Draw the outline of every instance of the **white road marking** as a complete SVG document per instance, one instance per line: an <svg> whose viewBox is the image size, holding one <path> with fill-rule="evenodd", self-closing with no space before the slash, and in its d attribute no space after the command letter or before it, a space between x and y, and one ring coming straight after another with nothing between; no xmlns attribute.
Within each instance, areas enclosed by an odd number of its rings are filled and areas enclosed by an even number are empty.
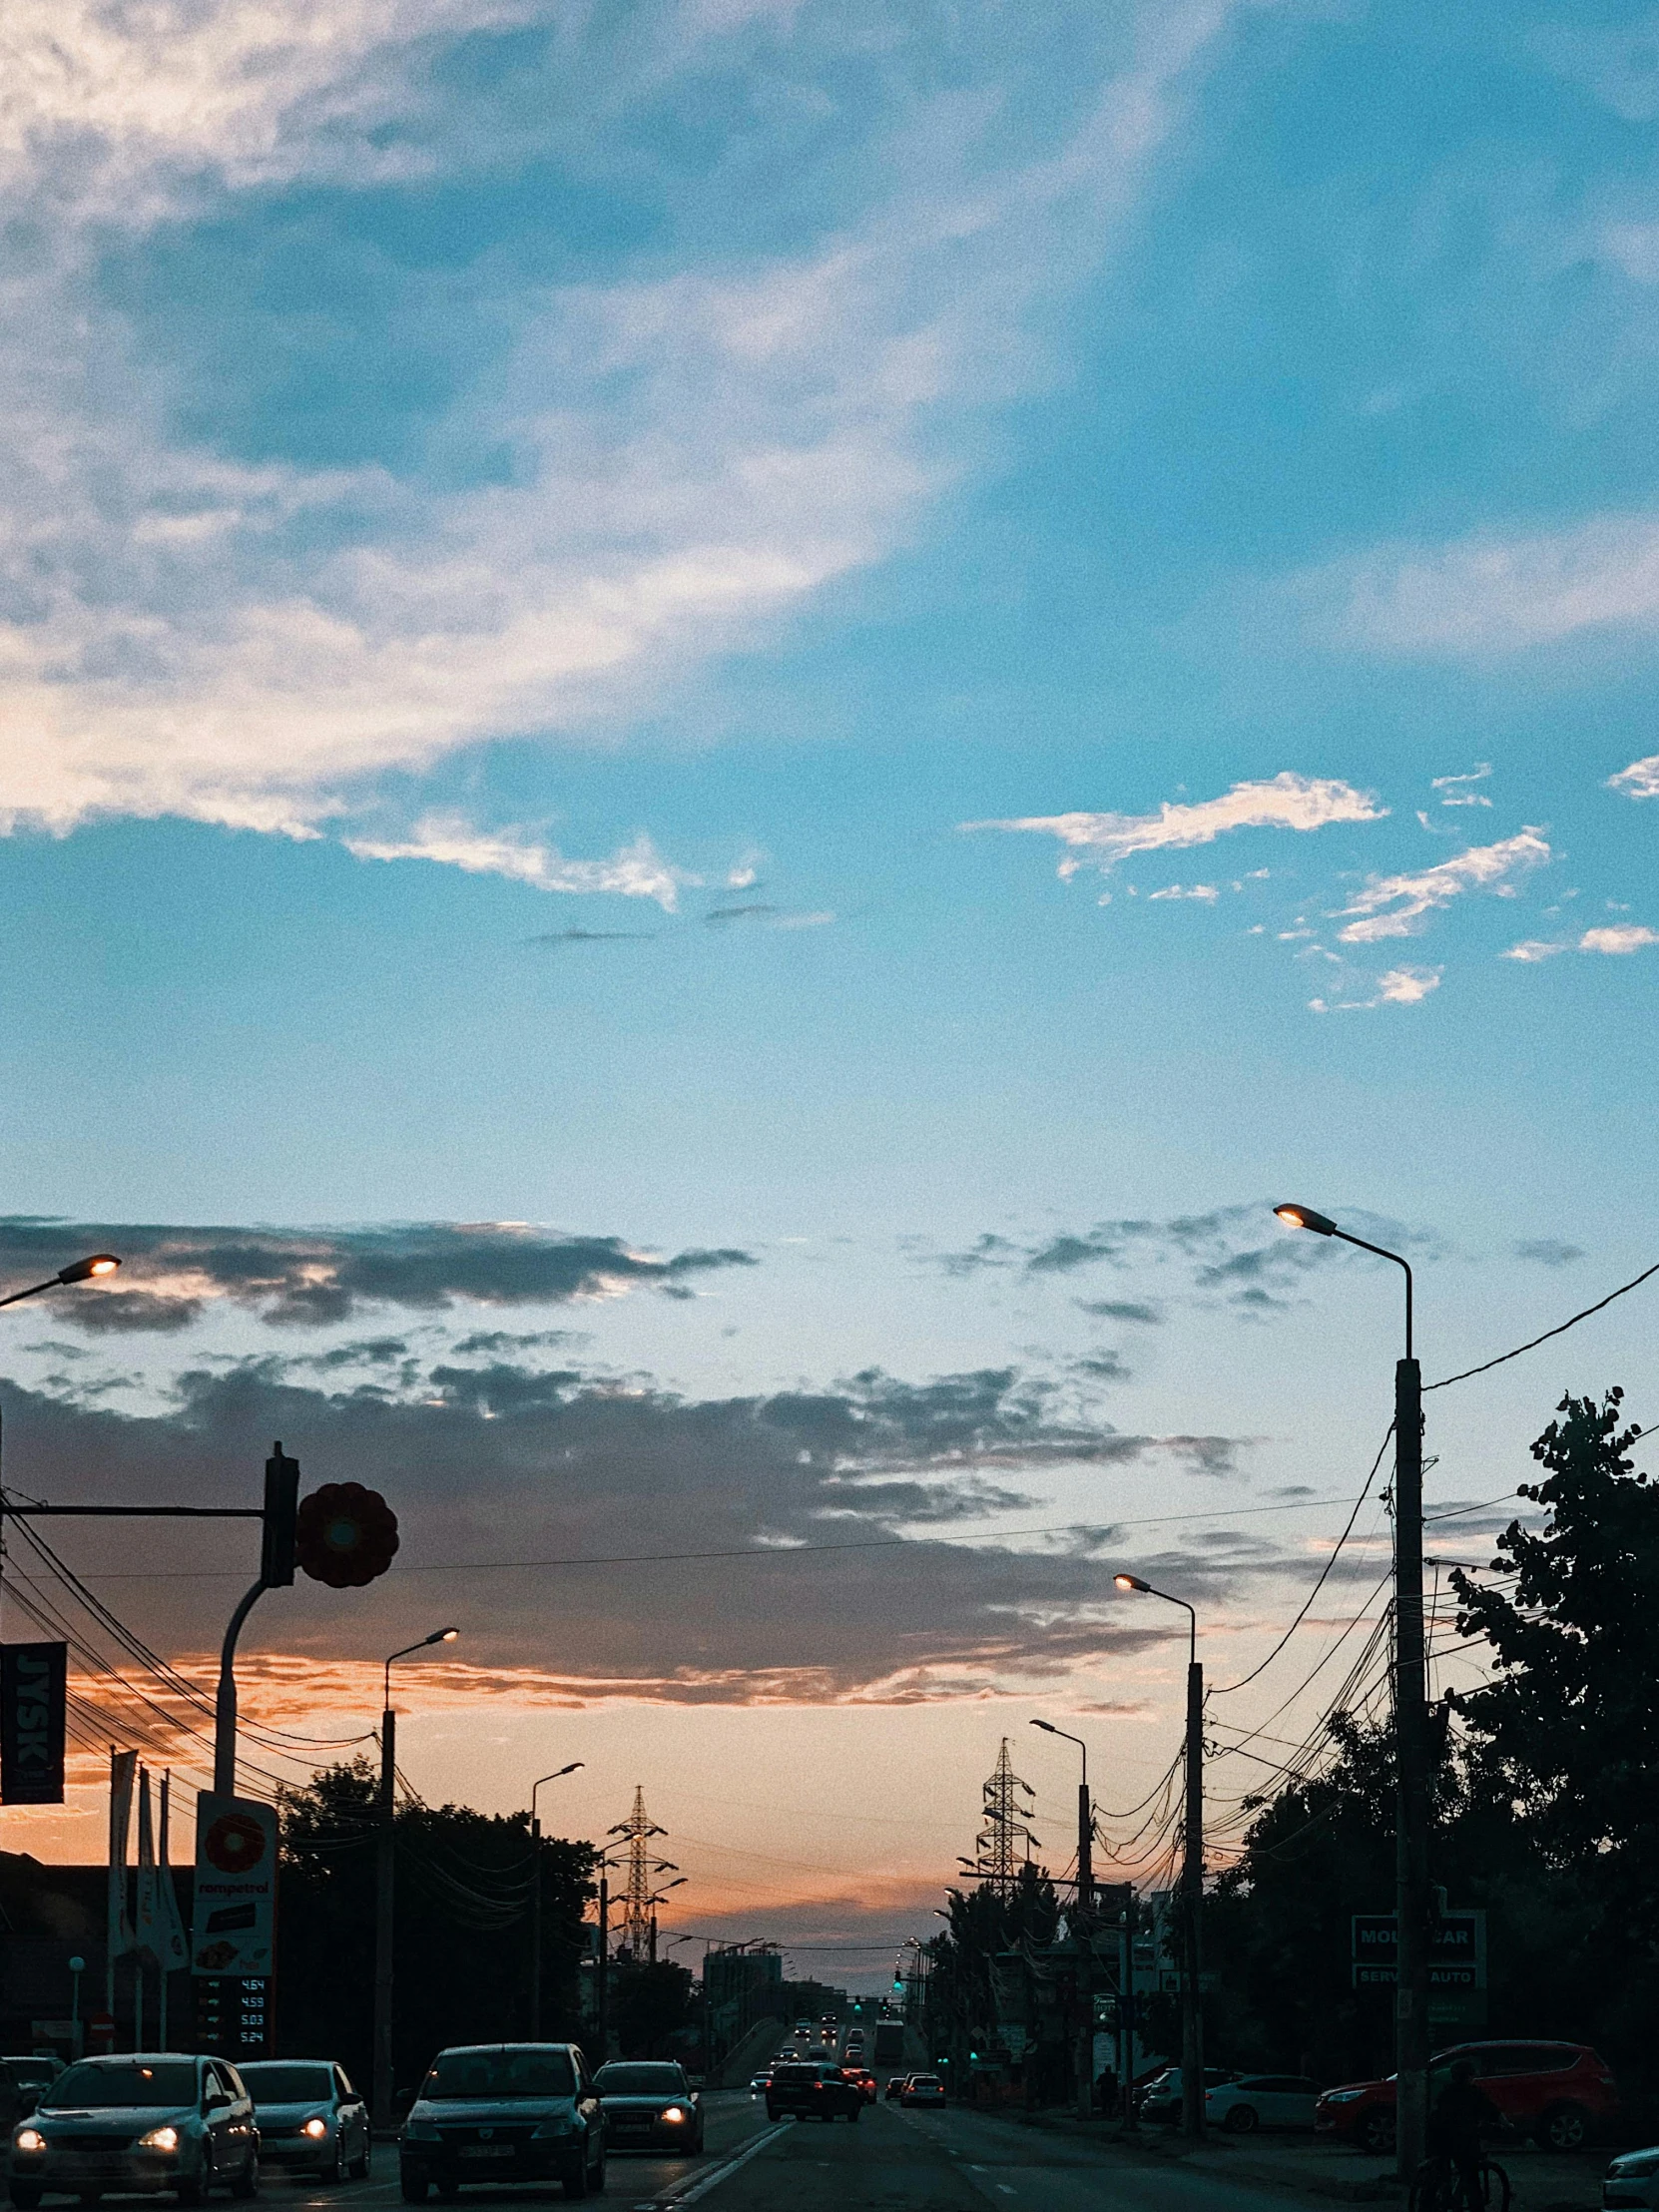
<svg viewBox="0 0 1659 2212"><path fill-rule="evenodd" d="M695 2202L718 2186L791 2126L793 2122L784 2120L767 2129L732 2157L698 2177L694 2185L683 2193L675 2194L657 2200L657 2205L668 2204L678 2208ZM651 2212L658 2212L655 2204Z"/></svg>

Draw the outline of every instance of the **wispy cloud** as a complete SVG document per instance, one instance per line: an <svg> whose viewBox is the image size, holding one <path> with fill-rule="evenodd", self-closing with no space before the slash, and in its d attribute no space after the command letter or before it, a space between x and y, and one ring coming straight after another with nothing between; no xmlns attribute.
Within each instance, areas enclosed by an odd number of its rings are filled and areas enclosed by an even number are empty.
<svg viewBox="0 0 1659 2212"><path fill-rule="evenodd" d="M1472 889L1507 891L1514 876L1549 860L1551 848L1538 830L1528 828L1514 836L1483 847L1473 847L1425 870L1379 877L1337 914L1357 917L1339 932L1340 942L1367 943L1416 933L1430 913Z"/></svg>
<svg viewBox="0 0 1659 2212"><path fill-rule="evenodd" d="M1049 833L1076 854L1060 860L1059 875L1069 877L1086 863L1106 869L1134 853L1204 846L1230 830L1267 828L1309 832L1335 823L1371 822L1386 815L1374 796L1339 780L1314 778L1286 770L1271 779L1236 784L1222 797L1196 803L1164 802L1155 814L1079 813L963 824L961 829ZM1180 895L1174 886L1166 895Z"/></svg>
<svg viewBox="0 0 1659 2212"><path fill-rule="evenodd" d="M1388 548L1303 574L1293 587L1319 629L1341 643L1386 652L1473 657L1535 648L1603 627L1659 625L1659 519L1644 515L1608 515L1559 531L1504 536L1484 533L1435 548Z"/></svg>
<svg viewBox="0 0 1659 2212"><path fill-rule="evenodd" d="M1608 780L1608 788L1616 790L1635 800L1659 799L1659 754L1638 760Z"/></svg>
<svg viewBox="0 0 1659 2212"><path fill-rule="evenodd" d="M1491 808L1493 802L1486 796L1470 788L1489 778L1492 772L1489 763L1480 763L1472 772L1436 778L1431 781L1431 788L1442 795L1439 803L1442 808Z"/></svg>
<svg viewBox="0 0 1659 2212"><path fill-rule="evenodd" d="M1358 1010L1371 1010L1383 1005L1412 1005L1420 1003L1439 986L1443 969L1403 966L1382 973L1369 996L1334 999L1316 997L1309 1002L1311 1010L1318 1013Z"/></svg>
<svg viewBox="0 0 1659 2212"><path fill-rule="evenodd" d="M1516 943L1501 954L1503 958L1524 964L1538 964L1567 950L1568 946L1563 941L1528 939Z"/></svg>
<svg viewBox="0 0 1659 2212"><path fill-rule="evenodd" d="M1176 882L1148 894L1149 902L1164 900L1182 900L1215 903L1221 896L1219 886L1208 884L1196 884L1189 887Z"/></svg>
<svg viewBox="0 0 1659 2212"><path fill-rule="evenodd" d="M380 861L421 860L452 865L467 872L497 874L549 892L608 893L653 898L668 912L676 909L679 887L699 880L663 860L648 835L642 834L607 860L571 860L528 830L511 827L493 831L479 830L457 815L429 815L417 823L406 839L387 840L350 836L342 840L355 857Z"/></svg>
<svg viewBox="0 0 1659 2212"><path fill-rule="evenodd" d="M1586 930L1578 941L1578 949L1583 952L1616 955L1629 954L1659 942L1659 932L1645 925L1620 924L1596 927Z"/></svg>

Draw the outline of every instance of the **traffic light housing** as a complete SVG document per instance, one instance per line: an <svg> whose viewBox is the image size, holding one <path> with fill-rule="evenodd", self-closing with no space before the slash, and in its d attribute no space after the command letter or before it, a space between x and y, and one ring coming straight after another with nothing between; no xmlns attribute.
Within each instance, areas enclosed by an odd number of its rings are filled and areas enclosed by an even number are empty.
<svg viewBox="0 0 1659 2212"><path fill-rule="evenodd" d="M266 1463L261 1572L262 1585L267 1588L289 1587L294 1579L297 1504L298 1462L284 1454L279 1440Z"/></svg>
<svg viewBox="0 0 1659 2212"><path fill-rule="evenodd" d="M295 1556L298 1565L308 1576L335 1588L363 1586L386 1571L399 1545L397 1517L380 1494L354 1482L324 1485L301 1502L297 1510Z"/></svg>

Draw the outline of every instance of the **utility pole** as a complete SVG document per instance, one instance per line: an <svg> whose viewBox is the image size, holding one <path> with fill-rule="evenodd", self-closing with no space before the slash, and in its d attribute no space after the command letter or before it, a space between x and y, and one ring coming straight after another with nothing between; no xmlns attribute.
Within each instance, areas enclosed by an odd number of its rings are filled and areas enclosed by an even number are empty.
<svg viewBox="0 0 1659 2212"><path fill-rule="evenodd" d="M596 1972L596 2037L598 2045L598 2063L602 2065L608 2060L609 1992L609 1901L608 1880L609 1862L601 1861L598 1908L598 1950Z"/></svg>
<svg viewBox="0 0 1659 2212"><path fill-rule="evenodd" d="M433 1645L454 1641L460 1631L446 1626L389 1655L383 1663L383 1706L380 1731L381 1767L377 1797L375 1956L373 1998L371 2110L374 2127L390 2130L394 2122L393 2022L394 1957L395 1793L395 1715L390 1705L390 1667L395 1661Z"/></svg>
<svg viewBox="0 0 1659 2212"><path fill-rule="evenodd" d="M1422 1582L1422 1425L1420 1364L1410 1355L1408 1271L1407 1355L1395 1365L1395 1574L1396 1904L1396 2171L1403 2181L1413 2180L1426 2150L1429 2025L1427 2015L1429 1911L1428 1854L1428 1796Z"/></svg>
<svg viewBox="0 0 1659 2212"><path fill-rule="evenodd" d="M539 1789L582 1768L584 1762L576 1761L537 1780L533 1786L530 1814L531 1874L531 2040L540 2041L542 2028L543 1938L543 1897L544 1881L541 1850L541 1833L537 1803Z"/></svg>

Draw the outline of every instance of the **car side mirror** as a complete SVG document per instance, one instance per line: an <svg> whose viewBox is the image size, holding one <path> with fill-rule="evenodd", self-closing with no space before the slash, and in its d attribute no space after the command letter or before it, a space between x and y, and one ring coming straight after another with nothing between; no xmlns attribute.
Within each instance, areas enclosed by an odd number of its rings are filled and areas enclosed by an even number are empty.
<svg viewBox="0 0 1659 2212"><path fill-rule="evenodd" d="M204 2101L205 2109L209 2111L227 2108L232 2104L233 2100L229 2093L222 2088L215 2088L208 2091Z"/></svg>

